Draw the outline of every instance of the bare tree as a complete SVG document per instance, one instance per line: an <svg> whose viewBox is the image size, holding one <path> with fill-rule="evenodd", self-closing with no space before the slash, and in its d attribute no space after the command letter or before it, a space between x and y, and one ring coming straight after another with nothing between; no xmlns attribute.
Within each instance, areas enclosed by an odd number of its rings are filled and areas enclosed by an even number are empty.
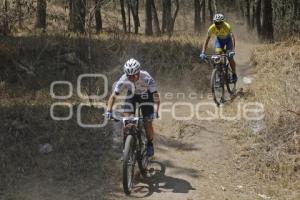
<svg viewBox="0 0 300 200"><path fill-rule="evenodd" d="M244 13L244 7L242 2L238 1L237 0L238 5L238 9L240 14L239 13L239 17L241 17L244 21L244 16L245 18Z"/></svg>
<svg viewBox="0 0 300 200"><path fill-rule="evenodd" d="M136 35L138 33L138 29L140 25L138 10L139 12L139 0L131 0L131 9L134 23L135 31Z"/></svg>
<svg viewBox="0 0 300 200"><path fill-rule="evenodd" d="M16 0L15 4L16 3L17 10L18 24L19 28L23 28L23 12L22 10L23 4L22 0Z"/></svg>
<svg viewBox="0 0 300 200"><path fill-rule="evenodd" d="M250 24L250 0L244 0L245 10L245 14L248 31L249 30L251 29Z"/></svg>
<svg viewBox="0 0 300 200"><path fill-rule="evenodd" d="M9 5L8 0L5 0L4 3L3 8L4 12L3 23L3 28L2 32L4 36L8 35L9 31L9 27L8 16L8 9Z"/></svg>
<svg viewBox="0 0 300 200"><path fill-rule="evenodd" d="M202 26L205 26L206 22L206 0L202 0L201 4L202 12Z"/></svg>
<svg viewBox="0 0 300 200"><path fill-rule="evenodd" d="M120 0L121 13L122 17L123 28L124 32L127 32L126 20L125 7L124 0Z"/></svg>
<svg viewBox="0 0 300 200"><path fill-rule="evenodd" d="M272 0L262 0L263 4L263 18L261 34L263 40L269 41L273 41L274 39L273 21L272 17L273 11L272 4Z"/></svg>
<svg viewBox="0 0 300 200"><path fill-rule="evenodd" d="M169 23L170 25L171 17L171 2L172 4L171 0L162 0L163 4L162 22L162 33L164 33L167 31L167 27Z"/></svg>
<svg viewBox="0 0 300 200"><path fill-rule="evenodd" d="M153 35L152 20L152 5L151 0L146 0L145 3L145 34L148 35Z"/></svg>
<svg viewBox="0 0 300 200"><path fill-rule="evenodd" d="M255 0L255 20L257 33L260 38L261 32L261 0Z"/></svg>
<svg viewBox="0 0 300 200"><path fill-rule="evenodd" d="M293 14L292 19L290 24L291 28L289 28L295 32L300 32L299 29L300 29L299 24L297 26L295 22L298 21L299 21L300 17L300 4L299 0L294 0L293 3Z"/></svg>
<svg viewBox="0 0 300 200"><path fill-rule="evenodd" d="M127 0L127 9L128 23L128 31L130 34L131 30L131 15L130 17L131 13L131 6L132 8L131 4L131 0Z"/></svg>
<svg viewBox="0 0 300 200"><path fill-rule="evenodd" d="M172 15L172 1L170 0L163 0L163 8L162 25L162 31L163 33L167 32L170 37L173 34L174 28L175 23L176 19L179 9L179 0L175 0L175 4L176 4L175 10L173 16Z"/></svg>
<svg viewBox="0 0 300 200"><path fill-rule="evenodd" d="M293 13L295 21L297 19L299 19L300 12L299 8L300 10L300 4L299 0L294 0L293 5L294 3L294 12Z"/></svg>
<svg viewBox="0 0 300 200"><path fill-rule="evenodd" d="M198 34L200 33L201 27L201 15L200 13L201 9L200 4L200 0L194 0L194 32Z"/></svg>
<svg viewBox="0 0 300 200"><path fill-rule="evenodd" d="M217 4L216 0L213 0L213 4L214 12L217 13L218 13Z"/></svg>
<svg viewBox="0 0 300 200"><path fill-rule="evenodd" d="M169 26L168 33L170 37L173 33L174 29L174 27L175 23L177 15L178 15L179 9L180 8L179 5L179 0L175 0L175 2L176 6L175 11L172 18L171 19L171 24Z"/></svg>
<svg viewBox="0 0 300 200"><path fill-rule="evenodd" d="M250 27L251 25L251 30L253 30L255 26L255 11L256 13L255 9L255 5L254 1L251 1L251 8L252 12L251 19Z"/></svg>
<svg viewBox="0 0 300 200"><path fill-rule="evenodd" d="M69 29L74 32L79 32L84 33L85 31L85 26L86 8L86 0L69 0L70 10L70 20Z"/></svg>
<svg viewBox="0 0 300 200"><path fill-rule="evenodd" d="M36 18L36 22L35 27L38 28L46 29L46 15L47 1L45 0L37 0L37 5Z"/></svg>
<svg viewBox="0 0 300 200"><path fill-rule="evenodd" d="M95 0L95 17L96 29L96 33L100 33L102 29L102 23L101 8L101 0Z"/></svg>
<svg viewBox="0 0 300 200"><path fill-rule="evenodd" d="M161 36L161 31L160 29L158 16L155 4L155 1L153 0L151 0L152 12L153 22L154 30L155 34L159 36L160 34Z"/></svg>
<svg viewBox="0 0 300 200"><path fill-rule="evenodd" d="M214 13L212 7L212 0L208 0L208 7L210 15L210 20L213 21L213 17Z"/></svg>

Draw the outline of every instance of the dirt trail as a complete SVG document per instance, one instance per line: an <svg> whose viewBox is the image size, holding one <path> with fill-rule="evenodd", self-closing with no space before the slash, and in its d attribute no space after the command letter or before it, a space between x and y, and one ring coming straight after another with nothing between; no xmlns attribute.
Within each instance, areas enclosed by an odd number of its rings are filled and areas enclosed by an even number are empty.
<svg viewBox="0 0 300 200"><path fill-rule="evenodd" d="M236 151L235 144L230 141L228 137L224 135L224 131L228 126L228 122L220 120L206 121L200 121L195 119L187 121L180 121L172 120L171 114L163 114L162 120L158 120L155 124L157 134L155 139L156 143L156 155L154 161L151 167L156 170L155 178L148 180L137 180L137 183L132 194L128 199L132 199L135 197L146 199L160 200L171 199L193 199L197 200L204 199L262 199L267 197L263 195L259 185L247 172L241 170L233 160ZM240 42L237 47L238 51L237 58L238 67L239 67L240 81L239 88L243 85L242 81L244 76L249 75L249 57L253 46L246 43ZM186 112L187 108L181 110L179 106L175 112L181 116L187 116L191 113ZM120 184L120 190L114 194L114 198L125 198ZM213 101L206 98L199 101L188 101L194 105L200 102L211 102ZM199 113L206 112L207 107L202 107Z"/></svg>
<svg viewBox="0 0 300 200"><path fill-rule="evenodd" d="M243 171L233 159L237 150L235 143L223 133L228 129L229 122L220 120L204 121L200 121L196 119L188 120L176 120L171 117L170 112L166 112L161 117L162 119L155 122L156 137L155 140L155 157L150 167L153 171L153 177L149 179L141 179L137 176L135 179L136 183L131 196L127 197L124 195L121 183L121 162L114 160L113 156L120 156L120 152L110 152L113 162L117 165L113 166L104 166L106 173L104 176L100 176L95 172L91 172L91 177L87 177L82 180L70 181L67 185L57 184L52 179L46 180L36 177L30 177L23 181L16 195L22 196L26 199L128 199L133 199L137 198L151 200L165 200L167 199L178 200L239 199L245 200L262 199L266 197L259 181L255 180L248 171ZM237 51L237 60L240 77L240 88L242 84L243 76L249 75L249 56L253 45L243 42L238 42ZM196 100L191 100L187 96L182 102L189 103L195 107L196 104L203 102L213 103L209 95L205 94ZM178 106L175 111L177 115L184 116L191 114L187 109ZM189 88L179 89L179 85L172 88L172 92L186 93ZM204 115L208 109L213 110L211 106L202 106L197 112ZM172 103L178 102L180 99L173 98ZM161 88L162 91L168 91L167 88ZM104 182L103 187L98 184ZM167 102L165 98L162 102Z"/></svg>

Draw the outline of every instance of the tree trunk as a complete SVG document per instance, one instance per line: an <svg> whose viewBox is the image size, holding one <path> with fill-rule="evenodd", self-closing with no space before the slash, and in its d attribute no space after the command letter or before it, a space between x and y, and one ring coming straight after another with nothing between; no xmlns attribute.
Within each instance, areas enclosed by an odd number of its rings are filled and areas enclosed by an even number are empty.
<svg viewBox="0 0 300 200"><path fill-rule="evenodd" d="M255 25L255 11L256 13L255 9L255 5L253 2L251 6L252 6L252 8L251 23L250 22L251 28L251 30L253 30Z"/></svg>
<svg viewBox="0 0 300 200"><path fill-rule="evenodd" d="M138 32L138 29L140 25L138 11L139 5L139 1L137 0L131 0L131 8L134 24L135 30L135 34L139 33Z"/></svg>
<svg viewBox="0 0 300 200"><path fill-rule="evenodd" d="M300 4L299 0L294 0L294 19L295 21L299 21L300 17ZM295 31L299 33L300 26L299 24L296 26L294 26Z"/></svg>
<svg viewBox="0 0 300 200"><path fill-rule="evenodd" d="M70 0L71 8L71 13L70 11L71 16L70 23L71 23L69 27L71 31L75 32L79 32L84 33L85 31L85 25L86 7L86 0Z"/></svg>
<svg viewBox="0 0 300 200"><path fill-rule="evenodd" d="M152 7L151 0L146 0L145 3L145 35L153 35L152 22Z"/></svg>
<svg viewBox="0 0 300 200"><path fill-rule="evenodd" d="M239 9L240 15L242 19L243 21L245 16L244 13L244 7L242 2L239 2Z"/></svg>
<svg viewBox="0 0 300 200"><path fill-rule="evenodd" d="M3 28L2 32L4 36L7 36L9 33L9 29L8 14L8 9L9 5L8 0L5 0L4 3L4 10L5 14L3 20Z"/></svg>
<svg viewBox="0 0 300 200"><path fill-rule="evenodd" d="M263 14L262 31L262 39L266 41L273 41L274 39L273 23L272 16L272 10L273 12L272 4L272 0L263 0Z"/></svg>
<svg viewBox="0 0 300 200"><path fill-rule="evenodd" d="M101 7L100 0L95 0L95 7L96 5L95 12L95 16L96 28L96 32L97 34L101 32L102 28L102 20L101 11Z"/></svg>
<svg viewBox="0 0 300 200"><path fill-rule="evenodd" d="M206 23L206 1L204 0L202 0L202 6L201 4L202 10L202 26L204 27Z"/></svg>
<svg viewBox="0 0 300 200"><path fill-rule="evenodd" d="M215 15L217 13L218 13L217 5L216 0L213 0L213 5Z"/></svg>
<svg viewBox="0 0 300 200"><path fill-rule="evenodd" d="M257 33L260 38L261 35L261 0L255 0L255 18Z"/></svg>
<svg viewBox="0 0 300 200"><path fill-rule="evenodd" d="M17 3L17 12L18 24L19 28L21 28L22 30L23 26L23 15L22 8L22 4L21 0L17 0L16 5Z"/></svg>
<svg viewBox="0 0 300 200"><path fill-rule="evenodd" d="M73 15L72 4L72 0L68 0L69 14L69 19L68 30L72 30Z"/></svg>
<svg viewBox="0 0 300 200"><path fill-rule="evenodd" d="M128 32L131 33L131 15L130 17L131 13L131 0L127 0L127 8L128 22Z"/></svg>
<svg viewBox="0 0 300 200"><path fill-rule="evenodd" d="M36 22L35 27L38 28L46 29L46 15L47 1L45 0L38 0L37 3L36 20Z"/></svg>
<svg viewBox="0 0 300 200"><path fill-rule="evenodd" d="M154 31L157 36L161 35L161 31L160 29L158 17L156 8L154 0L151 0L152 10L153 23L154 27Z"/></svg>
<svg viewBox="0 0 300 200"><path fill-rule="evenodd" d="M200 0L194 0L194 32L197 34L199 34L201 30L201 22L200 7Z"/></svg>
<svg viewBox="0 0 300 200"><path fill-rule="evenodd" d="M297 19L299 20L299 11L300 13L299 8L299 4L300 4L299 0L294 0L293 5L294 3L294 10L293 14L294 20L298 20Z"/></svg>
<svg viewBox="0 0 300 200"><path fill-rule="evenodd" d="M171 0L163 0L163 6L162 23L162 33L164 33L168 31L169 30L168 26L169 28L172 18L171 8L172 10L171 6L172 4Z"/></svg>
<svg viewBox="0 0 300 200"><path fill-rule="evenodd" d="M245 0L244 2L245 6L245 14L247 26L247 29L250 30L251 29L250 20L250 4L249 0Z"/></svg>
<svg viewBox="0 0 300 200"><path fill-rule="evenodd" d="M127 31L126 20L125 8L123 7L125 7L124 2L124 0L120 0L121 14L122 16L123 30L126 34Z"/></svg>
<svg viewBox="0 0 300 200"><path fill-rule="evenodd" d="M211 23L213 21L213 17L214 13L212 7L212 0L208 0L208 7L210 15L210 17Z"/></svg>
<svg viewBox="0 0 300 200"><path fill-rule="evenodd" d="M170 22L167 27L167 31L169 36L171 36L173 34L174 30L175 23L177 15L179 11L179 0L175 0L176 6L176 7L173 17L171 16Z"/></svg>

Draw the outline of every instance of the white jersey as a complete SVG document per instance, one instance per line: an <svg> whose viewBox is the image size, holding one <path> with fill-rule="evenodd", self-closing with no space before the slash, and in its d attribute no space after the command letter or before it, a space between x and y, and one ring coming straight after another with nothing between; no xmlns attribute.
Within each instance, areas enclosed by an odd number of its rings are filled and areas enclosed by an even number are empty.
<svg viewBox="0 0 300 200"><path fill-rule="evenodd" d="M124 89L126 89L131 92L139 95L147 93L148 91L151 93L156 92L157 90L155 82L148 72L141 70L140 73L139 80L138 80L135 82L131 82L128 78L126 74L122 75L120 79L116 82L114 89L114 92L118 94L119 93Z"/></svg>

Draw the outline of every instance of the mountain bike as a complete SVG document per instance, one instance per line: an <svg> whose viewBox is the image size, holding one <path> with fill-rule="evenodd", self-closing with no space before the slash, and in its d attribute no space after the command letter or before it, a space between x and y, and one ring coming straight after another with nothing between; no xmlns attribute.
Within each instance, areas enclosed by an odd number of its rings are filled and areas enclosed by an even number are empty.
<svg viewBox="0 0 300 200"><path fill-rule="evenodd" d="M123 173L122 177L123 181L123 190L128 196L131 192L133 185L134 174L134 170L136 162L138 163L138 166L142 176L147 178L147 167L149 163L149 159L147 155L147 141L145 132L143 127L143 123L144 119L140 115L140 109L137 117L133 116L126 117L114 118L115 121L122 121L123 127L123 134L124 132L123 139L123 170L122 168Z"/></svg>
<svg viewBox="0 0 300 200"><path fill-rule="evenodd" d="M218 55L212 54L207 54L206 60L208 60L208 63L213 66L213 70L211 76L211 81L210 83L213 96L215 102L217 106L225 102L225 85L230 96L234 94L236 89L236 82L232 80L232 70L229 63L228 58L228 54L222 54Z"/></svg>

